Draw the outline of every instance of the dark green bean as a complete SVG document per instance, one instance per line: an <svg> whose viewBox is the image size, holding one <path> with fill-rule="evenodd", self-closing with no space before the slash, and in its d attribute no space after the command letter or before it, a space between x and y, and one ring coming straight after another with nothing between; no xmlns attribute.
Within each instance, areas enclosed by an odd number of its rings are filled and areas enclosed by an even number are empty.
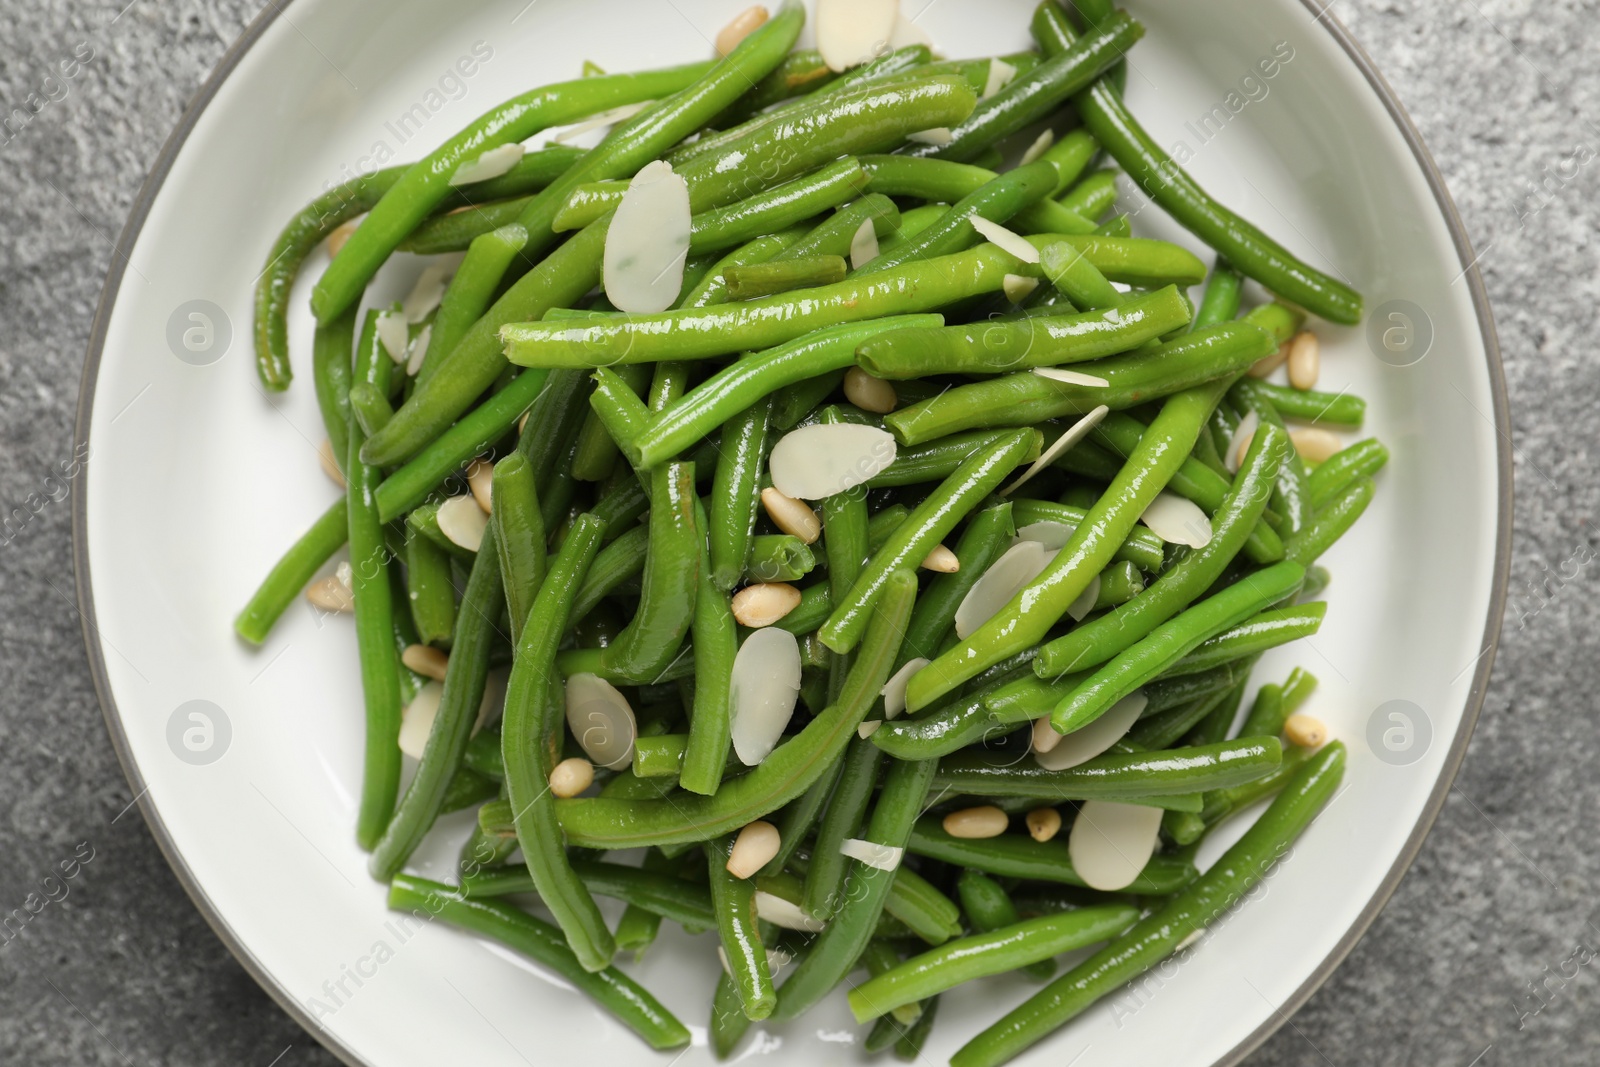
<svg viewBox="0 0 1600 1067"><path fill-rule="evenodd" d="M1013 512L1017 528L1022 529L1039 522L1053 522L1066 527L1065 535L1070 537L1084 520L1090 509L1029 498L1016 498L1013 502ZM1118 548L1112 559L1132 563L1148 573L1157 573L1163 566L1165 543L1145 527L1135 526Z"/></svg>
<svg viewBox="0 0 1600 1067"><path fill-rule="evenodd" d="M1166 674L1170 677L1203 672L1245 656L1256 655L1269 649L1317 633L1328 606L1321 601L1258 613L1202 643L1169 667Z"/></svg>
<svg viewBox="0 0 1600 1067"><path fill-rule="evenodd" d="M727 592L742 580L747 563L759 496L759 482L772 408L771 396L764 396L730 417L723 425L718 459L713 481L708 530L710 575L718 591ZM692 392L679 407L694 397Z"/></svg>
<svg viewBox="0 0 1600 1067"><path fill-rule="evenodd" d="M730 686L732 667L738 648L737 630L725 591L713 580L710 552L703 548L692 626L692 647L695 670L695 686L687 746L679 775L679 784L688 791L703 795L712 795L719 789L730 746Z"/></svg>
<svg viewBox="0 0 1600 1067"><path fill-rule="evenodd" d="M514 453L501 459L494 467L491 494L494 503L490 524L495 528L505 601L511 624L512 644L520 640L521 629L547 570L546 535L532 467L522 454Z"/></svg>
<svg viewBox="0 0 1600 1067"><path fill-rule="evenodd" d="M411 614L421 643L449 649L456 620L456 603L450 568L450 556L409 524L406 528L406 577Z"/></svg>
<svg viewBox="0 0 1600 1067"><path fill-rule="evenodd" d="M743 1013L752 1020L764 1019L771 1015L777 1001L766 953L756 918L754 882L738 877L727 870L732 842L731 836L707 842L705 849L713 904L727 969L733 977Z"/></svg>
<svg viewBox="0 0 1600 1067"><path fill-rule="evenodd" d="M636 683L654 682L678 655L693 619L701 559L700 534L694 517L698 502L694 485L693 463L669 463L656 468L651 474L650 532L639 605L631 622L601 653L602 675Z"/></svg>
<svg viewBox="0 0 1600 1067"><path fill-rule="evenodd" d="M341 495L280 558L234 621L235 632L243 639L257 645L263 643L272 627L290 603L305 587L318 570L348 541L348 498Z"/></svg>
<svg viewBox="0 0 1600 1067"><path fill-rule="evenodd" d="M970 927L977 933L986 933L1012 926L1022 920L1017 908L1003 887L983 872L964 868L957 880L957 889L963 911L967 916ZM1043 959L1019 968L1029 977L1038 981L1046 981L1054 975L1056 967L1054 959Z"/></svg>
<svg viewBox="0 0 1600 1067"><path fill-rule="evenodd" d="M937 818L923 817L916 822L906 847L913 854L1002 877L1080 886L1085 884L1072 865L1066 840L1058 838L1043 843L1016 833L985 839L956 838L946 834ZM1193 879L1195 872L1192 864L1181 858L1159 854L1152 857L1140 874L1127 888L1127 892L1147 895L1164 896L1176 892Z"/></svg>

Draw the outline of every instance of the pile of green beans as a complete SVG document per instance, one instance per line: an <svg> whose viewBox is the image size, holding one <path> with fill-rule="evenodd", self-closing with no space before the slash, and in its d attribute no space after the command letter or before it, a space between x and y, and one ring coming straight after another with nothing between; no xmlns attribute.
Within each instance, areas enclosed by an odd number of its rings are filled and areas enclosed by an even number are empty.
<svg viewBox="0 0 1600 1067"><path fill-rule="evenodd" d="M555 83L495 106L422 160L359 178L316 198L282 230L256 288L256 365L268 390L290 384L288 302L298 273L336 228L353 229L313 288L312 376L340 496L284 555L234 622L241 639L262 646L295 598L354 615L365 739L356 836L395 909L421 912L501 943L557 974L659 1050L688 1045L691 1031L618 965L674 922L721 962L707 1030L715 1055L731 1058L752 1026L785 1026L827 997L847 998L869 1053L921 1054L942 992L1017 971L1038 990L955 1054L958 1067L996 1067L1158 962L1246 893L1337 789L1345 750L1298 729L1316 682L1301 669L1245 699L1256 660L1321 626L1326 555L1372 502L1389 451L1374 437L1302 460L1295 426L1360 429L1366 401L1246 375L1293 339L1308 312L1344 325L1359 320L1362 299L1211 199L1144 135L1121 99L1122 59L1145 29L1103 0L1035 12L1036 52L949 62L911 44L841 74L796 45L805 9L789 0L719 61ZM678 300L657 314L620 313L606 290L606 248L636 173L666 160L689 190L688 246ZM1149 860L1109 890L1074 847L1082 809L1137 804L1161 814ZM396 252L423 257L465 252L436 306L412 313L402 354L368 285ZM485 152L635 102L644 105L591 148L538 147L500 177L457 187L450 179ZM1213 267L1179 244L1133 235L1102 153L1218 254ZM454 886L403 873L443 813L477 808ZM875 441L870 455L806 445L801 467L844 471L834 489L795 501L792 433L812 442ZM1195 849L1215 827L1258 800L1277 798L1218 865L1198 871ZM788 704L763 755L746 718ZM399 743L421 716L426 739L411 775ZM1290 302L1241 308L1246 276ZM1077 745L1095 747L1055 764L1051 730ZM1057 956L1101 946L1064 973ZM1011 167L1042 124L1053 134ZM613 923L598 897L626 907Z"/></svg>

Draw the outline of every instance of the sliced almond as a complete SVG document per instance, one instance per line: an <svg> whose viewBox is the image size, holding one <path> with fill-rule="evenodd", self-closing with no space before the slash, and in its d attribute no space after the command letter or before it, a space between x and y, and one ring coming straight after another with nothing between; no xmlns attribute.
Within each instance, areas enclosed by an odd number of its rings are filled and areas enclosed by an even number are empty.
<svg viewBox="0 0 1600 1067"><path fill-rule="evenodd" d="M404 364L407 360L409 340L409 326L403 314L390 311L382 311L376 321L376 334L385 351L396 364Z"/></svg>
<svg viewBox="0 0 1600 1067"><path fill-rule="evenodd" d="M1109 386L1109 380L1103 377L1059 367L1039 367L1032 370L1035 375L1068 384L1092 388L1104 388Z"/></svg>
<svg viewBox="0 0 1600 1067"><path fill-rule="evenodd" d="M843 391L847 400L857 407L874 414L886 414L895 410L898 404L898 397L892 384L886 380L875 377L859 367L852 367L847 370L843 383Z"/></svg>
<svg viewBox="0 0 1600 1067"><path fill-rule="evenodd" d="M417 324L438 308L444 294L450 271L442 265L432 264L422 271L402 305L402 314L408 323Z"/></svg>
<svg viewBox="0 0 1600 1067"><path fill-rule="evenodd" d="M1119 701L1094 721L1066 735L1056 735L1057 740L1046 747L1039 746L1041 730L1036 723L1034 753L1035 761L1041 768L1052 771L1065 770L1079 765L1109 750L1133 727L1148 704L1147 696L1140 690ZM1048 724L1048 716L1040 720L1051 734L1056 733Z"/></svg>
<svg viewBox="0 0 1600 1067"><path fill-rule="evenodd" d="M428 645L413 644L406 647L401 654L401 662L409 670L434 680L444 681L448 664L448 656L443 651Z"/></svg>
<svg viewBox="0 0 1600 1067"><path fill-rule="evenodd" d="M1224 465L1230 473L1237 473L1243 461L1260 421L1258 413L1254 410L1248 410L1241 419L1230 438L1227 452L1224 458Z"/></svg>
<svg viewBox="0 0 1600 1067"><path fill-rule="evenodd" d="M809 933L819 933L826 923L813 917L798 905L778 895L757 889L754 895L755 910L758 918L780 928Z"/></svg>
<svg viewBox="0 0 1600 1067"><path fill-rule="evenodd" d="M565 716L568 727L580 747L596 765L618 771L631 763L637 730L636 720L630 703L611 683L594 674L580 673L568 677L565 688Z"/></svg>
<svg viewBox="0 0 1600 1067"><path fill-rule="evenodd" d="M360 225L360 219L353 219L338 226L326 237L326 245L330 256L336 256Z"/></svg>
<svg viewBox="0 0 1600 1067"><path fill-rule="evenodd" d="M841 422L812 424L790 432L776 443L769 458L769 469L774 487L789 497L801 500L816 500L828 497L865 483L894 462L897 448L895 438L889 432L873 426Z"/></svg>
<svg viewBox="0 0 1600 1067"><path fill-rule="evenodd" d="M1136 880L1154 852L1163 815L1161 808L1090 799L1082 804L1069 834L1069 854L1074 870L1090 888L1108 892L1125 889Z"/></svg>
<svg viewBox="0 0 1600 1067"><path fill-rule="evenodd" d="M766 7L758 5L744 9L719 31L714 42L717 53L722 56L727 56L747 37L770 19L770 13Z"/></svg>
<svg viewBox="0 0 1600 1067"><path fill-rule="evenodd" d="M492 514L492 486L493 466L483 459L473 459L466 469L466 478L472 496L477 504L485 514Z"/></svg>
<svg viewBox="0 0 1600 1067"><path fill-rule="evenodd" d="M1054 130L1046 129L1041 133L1024 153L1020 161L1020 165L1027 165L1037 161L1053 146L1055 139Z"/></svg>
<svg viewBox="0 0 1600 1067"><path fill-rule="evenodd" d="M780 833L775 825L762 819L746 824L739 832L731 848L725 870L739 878L751 878L776 856L781 845Z"/></svg>
<svg viewBox="0 0 1600 1067"><path fill-rule="evenodd" d="M1011 547L990 566L967 593L956 610L954 621L957 637L963 640L996 614L1018 593L1036 578L1046 568L1050 557L1038 542L1024 541Z"/></svg>
<svg viewBox="0 0 1600 1067"><path fill-rule="evenodd" d="M974 213L969 220L977 232L984 238L1025 263L1037 265L1040 261L1040 251L1025 238L1002 225Z"/></svg>
<svg viewBox="0 0 1600 1067"><path fill-rule="evenodd" d="M815 511L802 501L787 495L775 488L769 487L761 492L761 502L769 518L780 531L796 537L806 544L814 543L821 535L821 522Z"/></svg>
<svg viewBox="0 0 1600 1067"><path fill-rule="evenodd" d="M595 115L581 122L568 127L553 135L549 140L554 144L563 144L568 143L592 131L620 123L642 112L653 101L644 101L615 108Z"/></svg>
<svg viewBox="0 0 1600 1067"><path fill-rule="evenodd" d="M917 657L908 661L888 679L881 691L884 702L885 719L894 719L905 711L906 705L905 694L910 678L929 663L927 658Z"/></svg>
<svg viewBox="0 0 1600 1067"><path fill-rule="evenodd" d="M801 677L801 658L797 638L786 631L770 627L757 630L745 639L734 658L729 685L730 740L736 756L745 766L755 766L761 763L778 744L793 715L799 693Z"/></svg>
<svg viewBox="0 0 1600 1067"><path fill-rule="evenodd" d="M944 147L953 142L953 133L949 127L935 127L925 130L911 133L906 136L907 140L916 143L925 144L936 147Z"/></svg>
<svg viewBox="0 0 1600 1067"><path fill-rule="evenodd" d="M423 327L411 341L408 346L408 355L405 365L405 373L409 376L415 376L420 370L425 359L431 339L433 325L429 323Z"/></svg>
<svg viewBox="0 0 1600 1067"><path fill-rule="evenodd" d="M900 15L899 0L817 0L815 25L818 48L827 66L835 72L841 72L882 54L888 49Z"/></svg>
<svg viewBox="0 0 1600 1067"><path fill-rule="evenodd" d="M1213 531L1210 517L1194 502L1167 491L1162 491L1145 510L1141 517L1143 524L1164 541L1200 549L1210 542Z"/></svg>
<svg viewBox="0 0 1600 1067"><path fill-rule="evenodd" d="M994 95L1011 82L1015 78L1017 70L1014 66L999 57L990 60L986 83L980 99L987 99ZM1024 163L1032 161L1024 159Z"/></svg>
<svg viewBox="0 0 1600 1067"><path fill-rule="evenodd" d="M875 231L873 219L865 219L861 224L852 238L850 250L851 269L859 269L880 255L880 244Z"/></svg>
<svg viewBox="0 0 1600 1067"><path fill-rule="evenodd" d="M615 213L606 237L603 264L603 284L607 298L621 311L643 314L665 311L680 294L690 239L691 211L687 183L667 162L658 160L645 165L632 179Z"/></svg>
<svg viewBox="0 0 1600 1067"><path fill-rule="evenodd" d="M904 853L903 848L856 838L847 838L840 843L839 852L847 857L879 870L892 871L897 870L901 863Z"/></svg>
<svg viewBox="0 0 1600 1067"><path fill-rule="evenodd" d="M1075 622L1081 622L1092 610L1098 598L1101 584L1100 578L1098 574L1091 578L1082 592L1067 608L1067 614Z"/></svg>
<svg viewBox="0 0 1600 1067"><path fill-rule="evenodd" d="M797 607L801 602L802 594L796 587L787 583L759 583L745 586L732 596L730 607L736 622L748 628L757 629L775 624Z"/></svg>
<svg viewBox="0 0 1600 1067"><path fill-rule="evenodd" d="M864 720L857 728L858 737L865 740L873 735L883 724L884 720L874 720Z"/></svg>
<svg viewBox="0 0 1600 1067"><path fill-rule="evenodd" d="M1302 459L1316 463L1324 462L1343 449L1343 443L1339 437L1330 431L1319 428L1306 428L1292 431L1290 437L1295 449Z"/></svg>
<svg viewBox="0 0 1600 1067"><path fill-rule="evenodd" d="M305 592L308 601L321 610L329 612L347 613L354 611L354 596L348 585L340 581L336 575L329 575L308 585Z"/></svg>
<svg viewBox="0 0 1600 1067"><path fill-rule="evenodd" d="M441 531L453 543L472 552L478 551L487 527L488 517L470 494L450 498L440 505L437 514L437 520Z"/></svg>
<svg viewBox="0 0 1600 1067"><path fill-rule="evenodd" d="M319 462L324 473L339 489L346 489L347 485L339 464L334 456L331 439L325 438L318 447Z"/></svg>
<svg viewBox="0 0 1600 1067"><path fill-rule="evenodd" d="M520 161L525 153L525 147L518 142L498 146L460 164L450 179L450 186L461 186L484 181L504 175L513 169Z"/></svg>
<svg viewBox="0 0 1600 1067"><path fill-rule="evenodd" d="M1109 412L1107 405L1099 405L1083 416L1044 451L1038 459L1023 474L999 491L1000 496L1010 495L1040 472L1046 469L1071 447L1086 437L1089 433Z"/></svg>
<svg viewBox="0 0 1600 1067"><path fill-rule="evenodd" d="M398 738L398 746L404 754L418 760L422 758L443 694L443 684L437 681L431 681L420 688L410 704L404 708Z"/></svg>

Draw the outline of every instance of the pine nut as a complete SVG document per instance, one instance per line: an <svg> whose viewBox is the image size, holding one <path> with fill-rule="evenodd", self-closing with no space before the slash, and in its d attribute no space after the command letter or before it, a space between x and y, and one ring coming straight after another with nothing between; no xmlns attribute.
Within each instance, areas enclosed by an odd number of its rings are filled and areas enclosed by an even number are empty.
<svg viewBox="0 0 1600 1067"><path fill-rule="evenodd" d="M777 855L781 844L779 831L772 823L759 820L748 824L740 830L731 848L726 870L739 878L750 878Z"/></svg>
<svg viewBox="0 0 1600 1067"><path fill-rule="evenodd" d="M942 825L946 833L955 838L970 839L983 839L996 837L1004 833L1009 826L1009 818L1004 811L994 805L983 805L951 812L944 817Z"/></svg>
<svg viewBox="0 0 1600 1067"><path fill-rule="evenodd" d="M308 586L305 594L310 603L323 611L345 613L352 612L354 608L354 594L347 585L340 581L337 575L330 575Z"/></svg>
<svg viewBox="0 0 1600 1067"><path fill-rule="evenodd" d="M401 662L409 670L429 678L441 681L445 680L448 661L448 656L442 651L431 646L419 644L408 645L401 654Z"/></svg>
<svg viewBox="0 0 1600 1067"><path fill-rule="evenodd" d="M487 517L471 496L457 496L444 501L438 509L437 518L441 530L450 541L461 547L473 552L478 551L487 527Z"/></svg>
<svg viewBox="0 0 1600 1067"><path fill-rule="evenodd" d="M348 241L360 224L360 219L355 219L343 223L331 232L326 239L326 245L330 256L336 256Z"/></svg>
<svg viewBox="0 0 1600 1067"><path fill-rule="evenodd" d="M1280 346L1277 352L1260 360L1249 369L1248 373L1252 378L1265 379L1278 369L1288 359L1290 347L1288 342Z"/></svg>
<svg viewBox="0 0 1600 1067"><path fill-rule="evenodd" d="M333 453L331 440L325 438L318 449L320 462L323 472L341 489L346 489L347 485L339 465Z"/></svg>
<svg viewBox="0 0 1600 1067"><path fill-rule="evenodd" d="M1047 807L1030 810L1025 817L1025 822L1031 837L1038 842L1047 842L1057 835L1062 825L1062 819L1057 809Z"/></svg>
<svg viewBox="0 0 1600 1067"><path fill-rule="evenodd" d="M1065 735L1055 730L1050 721L1050 717L1047 713L1034 721L1032 736L1032 749L1036 754L1048 753L1058 745Z"/></svg>
<svg viewBox="0 0 1600 1067"><path fill-rule="evenodd" d="M807 544L813 543L820 537L821 523L815 512L804 502L786 495L775 488L770 487L762 490L761 499L763 506L772 522L783 532L798 538Z"/></svg>
<svg viewBox="0 0 1600 1067"><path fill-rule="evenodd" d="M466 476L470 492L480 508L486 514L492 514L491 492L493 468L488 462L475 458L467 467Z"/></svg>
<svg viewBox="0 0 1600 1067"><path fill-rule="evenodd" d="M1288 358L1288 377L1291 387L1300 390L1309 390L1314 388L1318 380L1320 365L1320 343L1318 337L1310 331L1301 331L1291 340Z"/></svg>
<svg viewBox="0 0 1600 1067"><path fill-rule="evenodd" d="M594 767L588 760L581 757L572 757L559 762L551 771L548 782L551 793L558 798L572 798L584 792L594 781Z"/></svg>
<svg viewBox="0 0 1600 1067"><path fill-rule="evenodd" d="M1292 443L1302 459L1317 463L1323 462L1343 449L1343 443L1339 437L1330 431L1318 428L1308 428L1292 431L1290 435Z"/></svg>
<svg viewBox="0 0 1600 1067"><path fill-rule="evenodd" d="M957 573L960 568L959 560L953 551L943 544L939 544L933 548L919 566L923 569L939 573Z"/></svg>
<svg viewBox="0 0 1600 1067"><path fill-rule="evenodd" d="M1284 737L1294 746L1304 748L1315 748L1320 746L1327 740L1327 730L1324 723L1313 716L1297 712L1289 717L1284 726Z"/></svg>
<svg viewBox="0 0 1600 1067"><path fill-rule="evenodd" d="M746 586L735 593L731 600L731 612L738 623L749 628L759 628L769 626L779 621L801 603L801 593L796 587L787 583L759 583Z"/></svg>
<svg viewBox="0 0 1600 1067"><path fill-rule="evenodd" d="M876 377L857 367L851 367L846 373L843 382L843 391L847 400L858 408L876 414L886 414L895 410L898 404L897 393L888 381Z"/></svg>
<svg viewBox="0 0 1600 1067"><path fill-rule="evenodd" d="M767 8L757 5L746 9L734 17L718 34L715 40L715 47L719 56L727 56L748 36L766 22L770 17Z"/></svg>

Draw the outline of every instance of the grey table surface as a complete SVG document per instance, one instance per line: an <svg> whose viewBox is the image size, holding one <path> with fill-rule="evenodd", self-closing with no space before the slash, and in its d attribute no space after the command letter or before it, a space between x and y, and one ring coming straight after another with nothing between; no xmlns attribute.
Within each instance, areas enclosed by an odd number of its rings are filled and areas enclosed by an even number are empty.
<svg viewBox="0 0 1600 1067"><path fill-rule="evenodd" d="M1511 601L1488 701L1462 773L1416 863L1375 925L1332 979L1248 1061L1257 1066L1592 1064L1600 1061L1600 1004L1589 962L1600 946L1600 918L1591 889L1600 879L1600 851L1587 846L1600 817L1600 747L1590 702L1600 690L1592 517L1600 494L1589 458L1600 441L1600 380L1593 351L1599 295L1600 73L1595 2L1502 0L1339 0L1333 10L1378 61L1435 154L1471 234L1498 320L1512 405L1517 495ZM40 100L39 113L0 147L0 513L42 499L29 520L0 538L0 918L22 905L61 859L90 850L66 897L47 904L16 938L0 938L0 1064L328 1065L336 1061L263 993L214 936L161 857L137 809L100 720L73 599L70 508L49 476L71 458L78 383L94 309L117 235L148 167L197 86L262 5L258 0L123 0L109 3L0 0L0 112ZM45 82L61 58L84 59L72 80Z"/></svg>

